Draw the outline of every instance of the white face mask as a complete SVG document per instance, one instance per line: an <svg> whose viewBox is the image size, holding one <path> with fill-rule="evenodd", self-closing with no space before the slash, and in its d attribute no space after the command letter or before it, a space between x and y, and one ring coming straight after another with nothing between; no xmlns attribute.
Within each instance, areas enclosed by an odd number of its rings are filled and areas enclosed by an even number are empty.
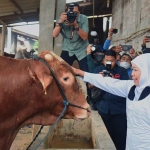
<svg viewBox="0 0 150 150"><path fill-rule="evenodd" d="M120 62L120 66L126 69L129 69L131 65L132 64L130 64L127 62Z"/></svg>

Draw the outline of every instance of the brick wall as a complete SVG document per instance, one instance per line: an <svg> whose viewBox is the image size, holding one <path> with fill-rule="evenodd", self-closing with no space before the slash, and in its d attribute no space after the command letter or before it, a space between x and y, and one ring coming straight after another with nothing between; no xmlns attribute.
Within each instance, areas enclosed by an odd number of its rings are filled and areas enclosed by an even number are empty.
<svg viewBox="0 0 150 150"><path fill-rule="evenodd" d="M118 34L114 35L113 38L112 44L117 44L115 45L122 44L132 44L134 48L138 51L142 49L141 48L142 40L145 35L149 35L150 37L150 32L146 30L149 28L150 28L150 0L113 0L112 11L112 27L117 28L119 29Z"/></svg>

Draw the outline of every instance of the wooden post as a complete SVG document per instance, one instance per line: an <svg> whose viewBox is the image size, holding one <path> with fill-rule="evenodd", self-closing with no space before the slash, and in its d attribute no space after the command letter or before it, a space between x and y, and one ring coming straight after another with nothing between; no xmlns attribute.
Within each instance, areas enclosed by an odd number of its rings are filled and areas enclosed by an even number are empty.
<svg viewBox="0 0 150 150"><path fill-rule="evenodd" d="M6 24L3 23L2 32L1 46L0 51L0 55L3 56L4 56L4 53L5 43L6 29Z"/></svg>

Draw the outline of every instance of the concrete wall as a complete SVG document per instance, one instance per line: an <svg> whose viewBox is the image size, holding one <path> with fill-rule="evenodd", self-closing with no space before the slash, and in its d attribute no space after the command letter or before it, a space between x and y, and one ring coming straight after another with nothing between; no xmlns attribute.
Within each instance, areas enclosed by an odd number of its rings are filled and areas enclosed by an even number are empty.
<svg viewBox="0 0 150 150"><path fill-rule="evenodd" d="M64 11L65 13L65 10L66 0L60 0L62 1L58 0L57 0L56 7L56 18L54 18L58 21L60 17L60 16ZM56 54L60 56L62 49L62 42L63 38L61 34L56 38L54 40L54 51Z"/></svg>
<svg viewBox="0 0 150 150"><path fill-rule="evenodd" d="M40 0L40 18L39 22L40 26L39 37L39 48L38 50L39 54L44 50L53 50L53 39L52 34L54 26L54 22L55 10L55 0Z"/></svg>
<svg viewBox="0 0 150 150"><path fill-rule="evenodd" d="M140 49L141 51L141 46L143 38L146 35L150 35L150 31L149 33L150 27L150 14L149 16L150 10L150 0L113 0L112 11L112 27L117 28L119 29L119 33L113 36L113 40L112 44L132 44L135 49L139 51Z"/></svg>

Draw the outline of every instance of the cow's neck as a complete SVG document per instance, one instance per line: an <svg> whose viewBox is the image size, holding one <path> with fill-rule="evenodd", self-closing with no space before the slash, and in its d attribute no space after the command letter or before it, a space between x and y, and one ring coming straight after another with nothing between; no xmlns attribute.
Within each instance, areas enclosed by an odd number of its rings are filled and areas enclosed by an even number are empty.
<svg viewBox="0 0 150 150"><path fill-rule="evenodd" d="M28 124L37 124L48 125L53 124L57 117L56 116L59 116L63 108L63 104L58 105L58 102L57 105L57 106L52 105L52 108L51 107L51 102L50 95L49 98L43 98L49 95L46 95L45 96L43 91L42 90L40 95L40 93L36 94L33 93L37 91L32 91L31 89L30 93L27 94L31 96L26 99L22 98L18 104L19 99L17 99L15 104L12 104L13 108L11 110L10 108L9 114L15 110L15 115L4 121L3 123L5 126L0 132L4 134L2 135L4 136L0 137L0 149L7 150L9 150L14 139L20 128ZM53 116L54 112L50 113L53 108L54 111L54 107L56 107L55 113L56 112L58 112L57 113L55 117L54 114ZM61 99L61 95L56 97L55 98L55 102L58 100L56 99ZM49 92L51 93L47 92L51 95L53 93ZM57 91L56 88L55 91ZM27 100L28 98L28 102ZM37 100L38 98L38 102ZM19 106L20 104L20 108Z"/></svg>

